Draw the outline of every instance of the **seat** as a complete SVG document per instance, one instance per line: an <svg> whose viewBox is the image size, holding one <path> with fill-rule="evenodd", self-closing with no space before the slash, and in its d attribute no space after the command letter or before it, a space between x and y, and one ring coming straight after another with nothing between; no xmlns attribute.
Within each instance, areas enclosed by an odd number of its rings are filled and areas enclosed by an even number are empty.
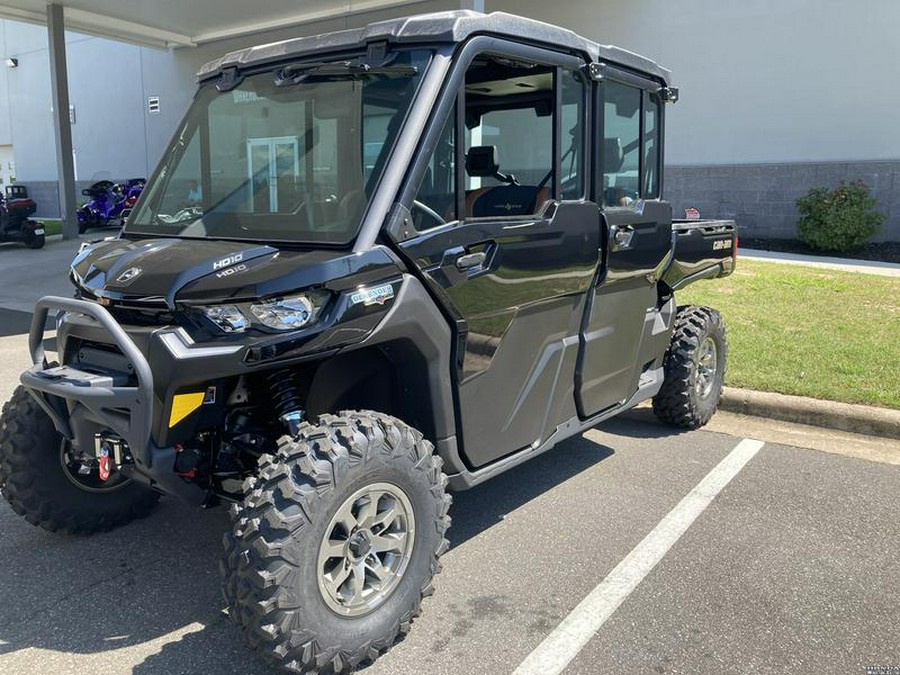
<svg viewBox="0 0 900 675"><path fill-rule="evenodd" d="M466 171L469 176L476 177L494 178L504 184L494 186L484 187L466 191L466 217L477 217L523 216L534 214L539 205L549 198L549 189L543 186L519 185L512 176L501 173L499 169L498 152L494 145L488 146L473 146L467 152L465 162Z"/></svg>

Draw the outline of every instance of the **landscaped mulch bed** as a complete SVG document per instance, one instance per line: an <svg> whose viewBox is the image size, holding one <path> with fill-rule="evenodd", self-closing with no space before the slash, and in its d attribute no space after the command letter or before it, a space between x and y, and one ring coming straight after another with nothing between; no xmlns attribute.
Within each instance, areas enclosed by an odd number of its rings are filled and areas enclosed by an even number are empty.
<svg viewBox="0 0 900 675"><path fill-rule="evenodd" d="M792 239L766 239L741 237L739 242L741 248L807 255L835 257L895 263L900 263L900 242L871 243L860 249L849 252L825 252L811 248L798 240Z"/></svg>

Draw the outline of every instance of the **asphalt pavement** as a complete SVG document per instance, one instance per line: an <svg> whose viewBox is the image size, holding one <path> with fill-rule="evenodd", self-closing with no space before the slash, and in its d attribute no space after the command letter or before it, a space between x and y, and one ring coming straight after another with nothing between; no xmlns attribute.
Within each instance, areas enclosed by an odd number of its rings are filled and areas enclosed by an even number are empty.
<svg viewBox="0 0 900 675"><path fill-rule="evenodd" d="M900 626L895 618L900 599L900 521L895 517L900 476L898 466L768 443L720 493L567 666L565 673L864 673L865 665L900 663ZM370 675L413 673L511 673L558 625L738 443L738 437L706 431L672 434L667 428L644 421L620 420L607 423L475 489L455 496L451 542L436 588L408 637L366 670ZM60 537L37 530L0 505L0 673L266 674L271 672L242 643L241 636L222 611L217 560L227 520L222 510L197 511L165 499L153 515L126 528L89 538Z"/></svg>

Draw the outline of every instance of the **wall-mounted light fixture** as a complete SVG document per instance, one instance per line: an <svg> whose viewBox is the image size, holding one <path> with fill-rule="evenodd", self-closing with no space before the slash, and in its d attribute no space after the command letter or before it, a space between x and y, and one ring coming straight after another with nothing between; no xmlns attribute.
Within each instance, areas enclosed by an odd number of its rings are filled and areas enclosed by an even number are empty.
<svg viewBox="0 0 900 675"><path fill-rule="evenodd" d="M18 67L18 63L19 63L18 59L13 57L11 57L6 59L6 64L8 68L14 68Z"/></svg>

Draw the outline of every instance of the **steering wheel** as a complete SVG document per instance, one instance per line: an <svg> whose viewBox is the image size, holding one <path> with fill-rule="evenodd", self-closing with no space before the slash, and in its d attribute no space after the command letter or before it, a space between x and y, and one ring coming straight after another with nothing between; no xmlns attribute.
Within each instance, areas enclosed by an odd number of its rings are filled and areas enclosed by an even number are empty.
<svg viewBox="0 0 900 675"><path fill-rule="evenodd" d="M434 220L436 225L446 224L447 221L438 213L426 204L418 200L413 200L411 208L420 210L425 215Z"/></svg>

